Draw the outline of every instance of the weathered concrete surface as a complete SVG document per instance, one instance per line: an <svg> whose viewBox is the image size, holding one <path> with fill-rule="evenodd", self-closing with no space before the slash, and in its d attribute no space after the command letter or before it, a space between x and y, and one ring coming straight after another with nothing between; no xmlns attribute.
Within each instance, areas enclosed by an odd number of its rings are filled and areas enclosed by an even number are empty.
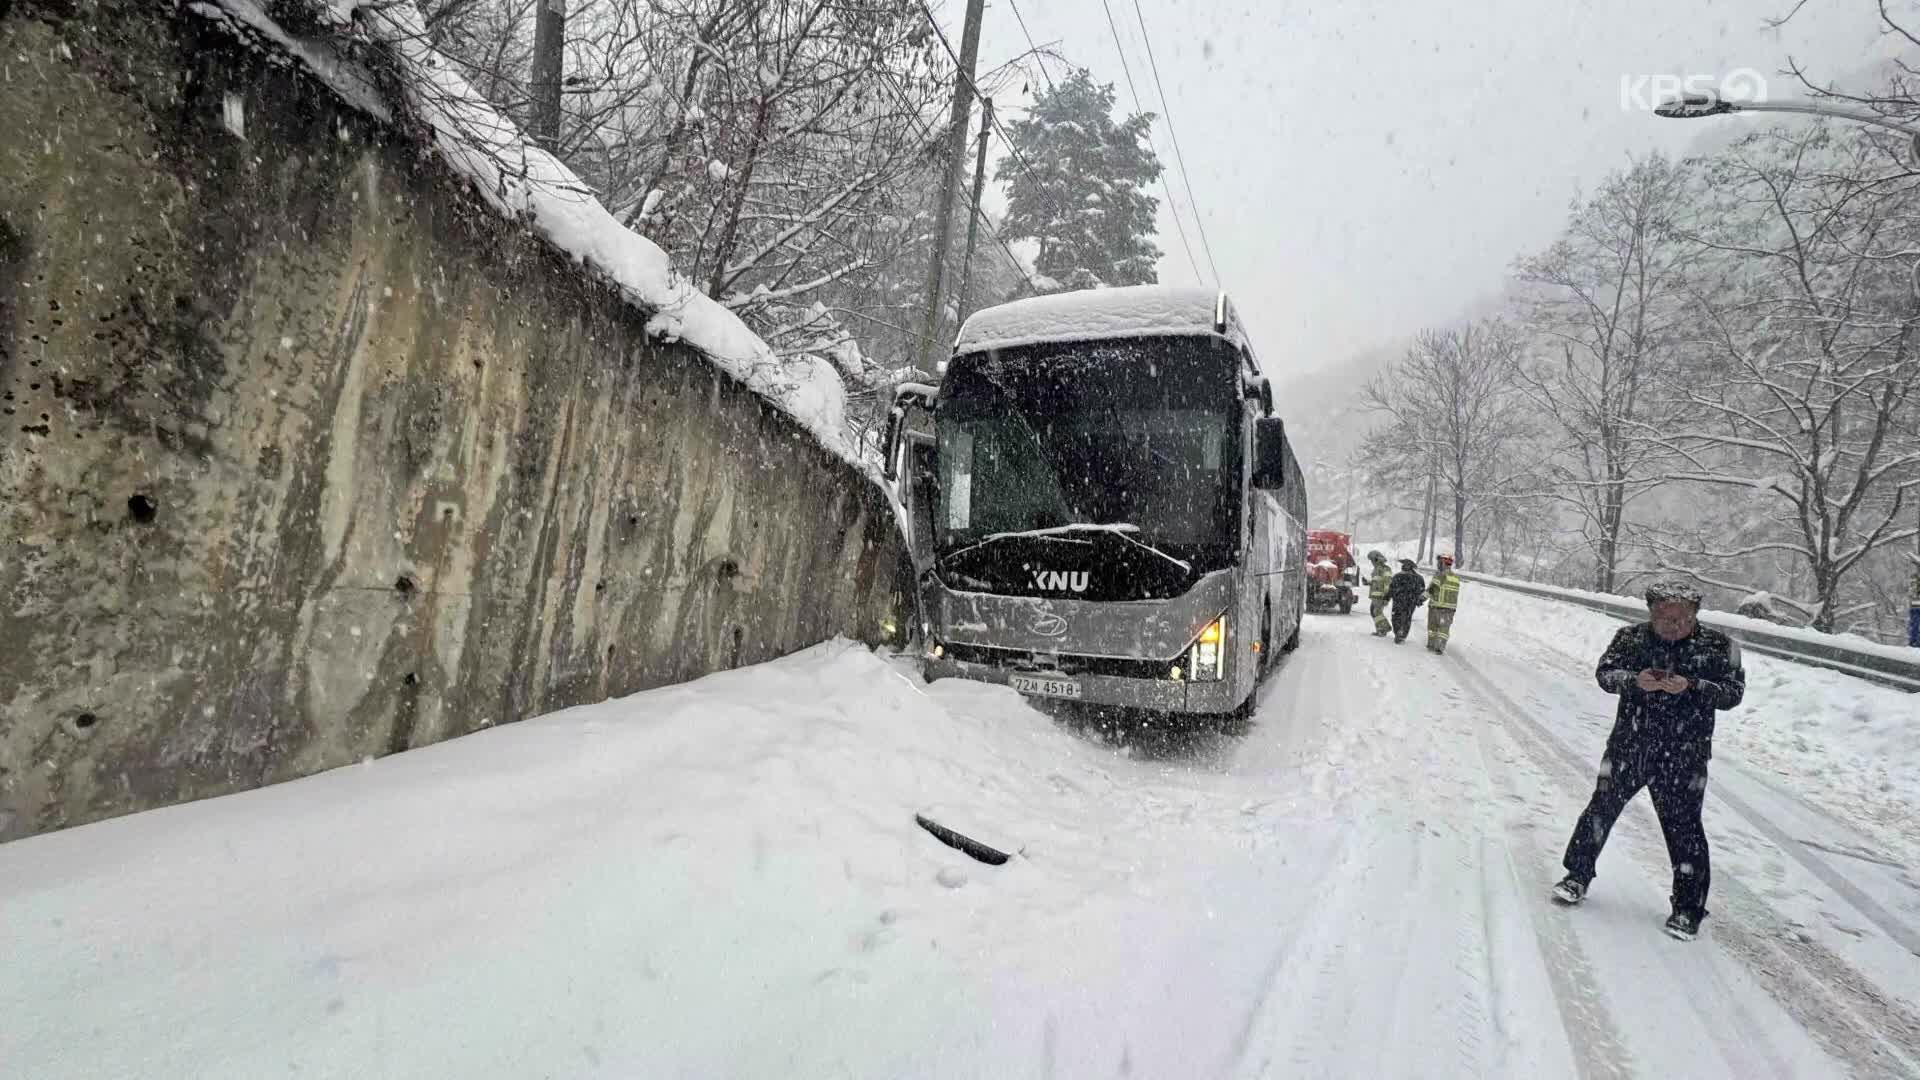
<svg viewBox="0 0 1920 1080"><path fill-rule="evenodd" d="M774 657L838 633L877 640L899 601L900 550L888 510L872 486L779 414L687 351L646 341L638 313L516 228L487 214L427 157L294 71L241 48L194 16L144 4L60 6L18 2L0 9L0 409L0 839L274 782L560 708Z"/></svg>

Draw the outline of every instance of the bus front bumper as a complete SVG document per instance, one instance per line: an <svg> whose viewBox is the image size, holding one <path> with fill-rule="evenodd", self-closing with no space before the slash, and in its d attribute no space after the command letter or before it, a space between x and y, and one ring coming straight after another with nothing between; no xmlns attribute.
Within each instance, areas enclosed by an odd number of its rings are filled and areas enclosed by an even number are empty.
<svg viewBox="0 0 1920 1080"><path fill-rule="evenodd" d="M1195 682L1025 670L989 664L923 656L924 677L930 682L944 678L961 678L1010 686L1015 676L1028 677L1048 683L1067 682L1078 687L1077 695L1046 693L1025 693L1036 700L1072 701L1090 705L1160 712L1195 714L1227 714L1241 703L1233 699L1233 680Z"/></svg>

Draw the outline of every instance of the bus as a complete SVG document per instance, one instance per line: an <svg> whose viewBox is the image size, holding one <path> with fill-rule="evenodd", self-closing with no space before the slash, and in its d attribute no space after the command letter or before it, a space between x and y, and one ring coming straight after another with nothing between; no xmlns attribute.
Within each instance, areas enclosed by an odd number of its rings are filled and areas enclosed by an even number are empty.
<svg viewBox="0 0 1920 1080"><path fill-rule="evenodd" d="M1004 684L1027 696L1187 716L1246 716L1272 658L1298 646L1305 599L1306 485L1248 335L1226 295L1192 287L1136 286L1031 297L980 311L965 320L938 384L910 383L897 388L883 441L884 471L903 513L916 580L916 616L926 678L970 678Z"/></svg>

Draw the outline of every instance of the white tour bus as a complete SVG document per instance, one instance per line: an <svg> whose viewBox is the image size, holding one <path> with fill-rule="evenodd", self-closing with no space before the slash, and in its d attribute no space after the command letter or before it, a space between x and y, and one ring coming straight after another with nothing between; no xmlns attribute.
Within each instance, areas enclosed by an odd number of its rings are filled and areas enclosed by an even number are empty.
<svg viewBox="0 0 1920 1080"><path fill-rule="evenodd" d="M966 320L939 385L909 384L898 389L885 443L887 475L907 513L927 678L967 677L1008 684L1025 694L1180 714L1245 714L1270 657L1297 645L1304 608L1305 485L1247 335L1225 295L1193 288L1142 286L1042 296L985 309Z"/></svg>

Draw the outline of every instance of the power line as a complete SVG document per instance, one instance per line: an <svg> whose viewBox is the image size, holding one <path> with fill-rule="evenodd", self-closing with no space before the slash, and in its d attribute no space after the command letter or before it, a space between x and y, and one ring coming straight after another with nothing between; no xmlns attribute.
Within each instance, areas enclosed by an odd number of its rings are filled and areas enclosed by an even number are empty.
<svg viewBox="0 0 1920 1080"><path fill-rule="evenodd" d="M931 28L976 98L984 99L985 95L980 90L972 74L964 71L964 65L940 26L926 0L917 0ZM1008 150L1024 171L1030 174L1037 172L1008 133L997 115L993 119L992 128L1002 139ZM1055 217L1064 224L1067 217L1049 196L1046 200ZM1039 291L1035 284L1035 292Z"/></svg>
<svg viewBox="0 0 1920 1080"><path fill-rule="evenodd" d="M1139 0L1132 0L1149 60L1152 76L1161 101L1175 155L1189 199L1189 208L1195 219L1197 230L1200 234L1214 277L1216 288L1220 286L1220 275L1212 253L1200 210L1191 185L1191 173L1186 164L1177 137L1177 133L1151 45L1151 37L1146 28Z"/></svg>
<svg viewBox="0 0 1920 1080"><path fill-rule="evenodd" d="M1176 226L1176 230L1187 256L1196 281L1205 282L1187 237L1163 169L1159 178L1163 193L1167 198L1169 212ZM1124 48L1108 0L1101 0L1126 80L1138 115L1145 112L1140 100L1126 57Z"/></svg>
<svg viewBox="0 0 1920 1080"><path fill-rule="evenodd" d="M973 215L986 230L989 236L1005 253L1010 263L1026 282L1032 293L1039 294L1041 290L1006 241L1002 239L991 220L979 205L971 205ZM920 116L897 85L890 80L882 79L882 83L888 88L913 119L918 134L928 146L936 145L940 140L929 130L925 118ZM997 119L993 126L998 130Z"/></svg>
<svg viewBox="0 0 1920 1080"><path fill-rule="evenodd" d="M1030 49L1035 57L1035 61L1048 85L1050 91L1057 89L1046 66L1038 48L1014 0L1009 0L1009 4L1024 36L1028 42Z"/></svg>

